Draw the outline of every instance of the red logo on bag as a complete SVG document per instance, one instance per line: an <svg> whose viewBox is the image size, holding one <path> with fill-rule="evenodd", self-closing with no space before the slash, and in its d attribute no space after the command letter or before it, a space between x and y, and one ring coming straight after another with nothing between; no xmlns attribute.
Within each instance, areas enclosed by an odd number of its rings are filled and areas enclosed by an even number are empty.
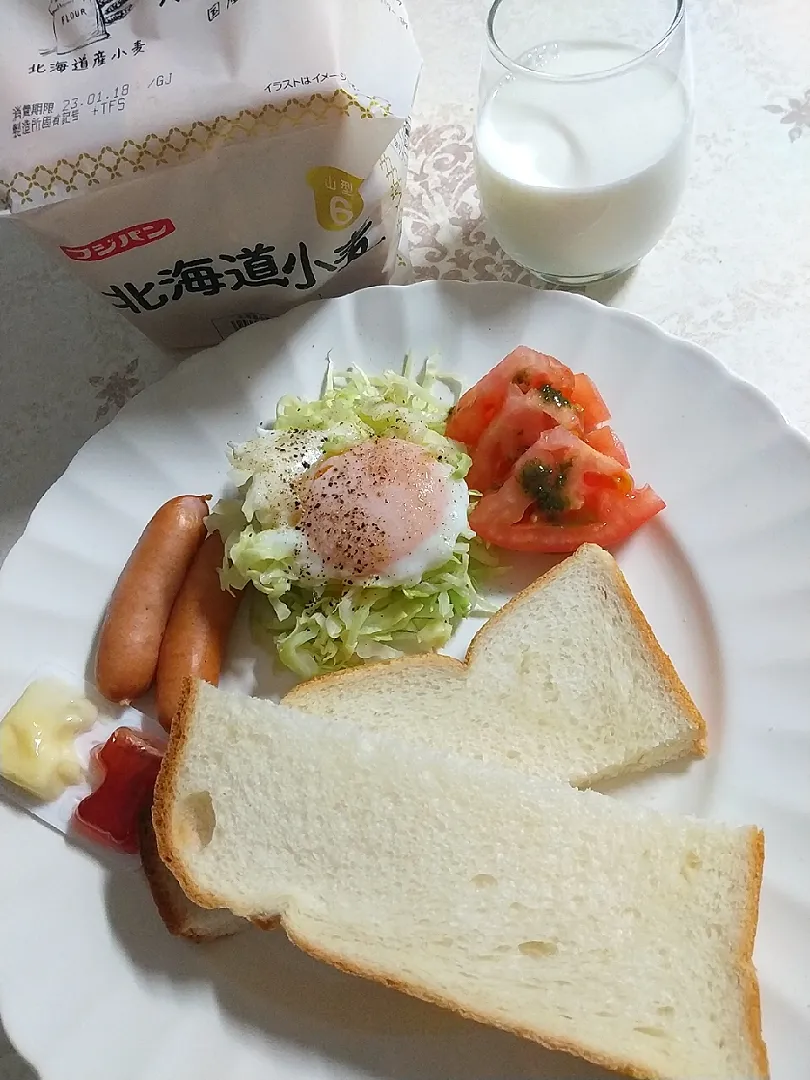
<svg viewBox="0 0 810 1080"><path fill-rule="evenodd" d="M166 218L128 227L110 234L81 247L60 247L68 258L75 261L100 261L134 248L141 247L166 237L176 230L171 219Z"/></svg>

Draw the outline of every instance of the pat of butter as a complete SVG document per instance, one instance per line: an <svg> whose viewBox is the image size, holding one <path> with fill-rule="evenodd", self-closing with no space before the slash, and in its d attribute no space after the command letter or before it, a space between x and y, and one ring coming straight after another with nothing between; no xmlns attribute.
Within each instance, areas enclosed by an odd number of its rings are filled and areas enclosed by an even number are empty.
<svg viewBox="0 0 810 1080"><path fill-rule="evenodd" d="M77 735L90 729L98 717L98 711L92 703L64 682L54 678L44 678L31 683L0 723L0 775L44 801L49 802L59 797L68 786L78 783L82 779L83 770L77 755L74 742Z"/></svg>

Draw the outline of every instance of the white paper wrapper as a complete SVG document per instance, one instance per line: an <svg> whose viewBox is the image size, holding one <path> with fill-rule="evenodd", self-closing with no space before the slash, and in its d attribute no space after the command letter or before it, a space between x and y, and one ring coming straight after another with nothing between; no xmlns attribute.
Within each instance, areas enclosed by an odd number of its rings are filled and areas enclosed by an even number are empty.
<svg viewBox="0 0 810 1080"><path fill-rule="evenodd" d="M14 219L31 229L151 338L173 347L199 347L215 343L250 322L274 315L304 301L390 280L397 266L401 198L407 162L408 123L420 62L401 0L4 0L0 52L0 198Z"/></svg>
<svg viewBox="0 0 810 1080"><path fill-rule="evenodd" d="M41 679L55 678L84 695L98 710L98 718L90 730L80 734L75 741L77 756L85 772L85 780L80 784L69 786L58 799L50 802L42 802L0 775L0 796L13 802L47 825L95 850L99 846L86 840L71 829L71 820L75 807L92 789L87 779L87 772L93 748L104 744L117 727L126 726L143 733L158 744L166 743L166 734L157 722L132 707L118 708L101 696L94 686L75 673L54 665L41 665L31 670L18 684L4 686L0 698L0 721L30 685ZM119 855L120 860L128 860L134 857Z"/></svg>

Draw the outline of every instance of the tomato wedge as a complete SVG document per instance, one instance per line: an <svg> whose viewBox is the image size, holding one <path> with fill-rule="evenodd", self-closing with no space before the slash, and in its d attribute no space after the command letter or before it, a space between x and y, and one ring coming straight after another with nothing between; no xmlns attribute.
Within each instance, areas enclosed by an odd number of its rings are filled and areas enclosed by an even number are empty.
<svg viewBox="0 0 810 1080"><path fill-rule="evenodd" d="M571 370L553 357L520 345L472 387L462 395L449 417L445 433L449 438L463 443L470 449L474 448L486 428L501 409L511 386L525 392L549 387L548 398L557 395L570 407L570 395L574 390L575 380Z"/></svg>
<svg viewBox="0 0 810 1080"><path fill-rule="evenodd" d="M466 480L471 489L485 493L503 482L508 475L515 461L535 442L542 432L554 426L554 421L543 408L539 395L525 394L514 385L510 385L499 412L484 430L479 439Z"/></svg>
<svg viewBox="0 0 810 1080"><path fill-rule="evenodd" d="M665 506L651 487L635 487L625 447L608 425L610 411L592 380L583 373L576 374L555 358L520 345L461 397L447 422L446 435L466 445L472 459L467 484L483 495L470 516L470 525L482 540L511 550L566 553L589 541L610 547L622 541Z"/></svg>
<svg viewBox="0 0 810 1080"><path fill-rule="evenodd" d="M610 432L610 448L616 453L605 454L559 426L542 433L537 440L515 463L510 475L498 489L483 496L470 515L470 525L482 540L510 550L545 552L570 552L587 541L611 547L620 542L662 509L665 503L648 487L636 489L626 467L617 455L624 449ZM607 442L606 435L596 440Z"/></svg>
<svg viewBox="0 0 810 1080"><path fill-rule="evenodd" d="M610 426L604 426L592 431L586 436L585 441L593 448L601 453L613 458L626 468L630 469L630 462L624 446Z"/></svg>
<svg viewBox="0 0 810 1080"><path fill-rule="evenodd" d="M521 521L528 510L534 508L551 517L580 510L589 499L593 501L593 488L601 487L604 479L614 488L628 490L631 486L628 471L613 458L600 453L563 428L556 427L542 433L532 445L515 463L509 476L497 490L484 496L476 508L475 515L481 507L492 507L499 518L513 524Z"/></svg>
<svg viewBox="0 0 810 1080"><path fill-rule="evenodd" d="M569 553L586 543L594 543L606 548L611 548L621 543L664 508L665 502L648 486L633 490L606 510L604 520L577 525L546 522L508 524L493 517L479 504L471 516L471 527L487 542L512 551L542 553ZM477 524L472 521L477 516Z"/></svg>
<svg viewBox="0 0 810 1080"><path fill-rule="evenodd" d="M578 411L548 387L524 392L514 385L510 385L500 410L480 436L472 458L472 464L466 479L470 488L485 493L505 480L516 460L535 442L542 432L559 425L575 433L581 433L582 425Z"/></svg>
<svg viewBox="0 0 810 1080"><path fill-rule="evenodd" d="M603 398L590 378L582 373L574 375L574 386L570 396L573 403L580 410L582 423L584 432L588 433L596 427L610 419L610 412Z"/></svg>

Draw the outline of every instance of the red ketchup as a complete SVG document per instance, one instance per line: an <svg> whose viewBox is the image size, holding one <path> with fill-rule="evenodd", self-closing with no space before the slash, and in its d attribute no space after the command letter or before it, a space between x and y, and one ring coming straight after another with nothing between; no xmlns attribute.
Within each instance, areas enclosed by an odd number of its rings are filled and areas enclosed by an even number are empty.
<svg viewBox="0 0 810 1080"><path fill-rule="evenodd" d="M122 852L138 853L138 823L140 815L151 803L155 784L164 750L132 729L120 726L102 746L94 749L92 759L102 774L101 782L93 792L80 801L74 812L73 821L78 830L90 838Z"/></svg>

